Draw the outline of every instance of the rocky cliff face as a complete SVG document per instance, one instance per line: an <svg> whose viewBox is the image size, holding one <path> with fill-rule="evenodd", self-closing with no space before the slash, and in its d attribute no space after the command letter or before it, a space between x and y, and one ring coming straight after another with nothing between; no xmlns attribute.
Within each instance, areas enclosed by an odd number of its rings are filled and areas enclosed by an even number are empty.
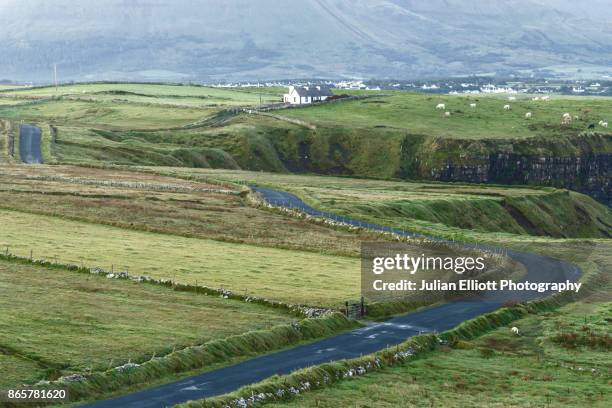
<svg viewBox="0 0 612 408"><path fill-rule="evenodd" d="M535 185L565 188L586 194L607 205L612 207L612 135L592 132L577 135L520 139L487 139L483 140L436 138L424 135L402 134L398 132L381 130L361 132L335 128L301 129L272 128L263 130L265 146L252 140L237 159L242 168L254 170L305 172L363 177L507 184L512 185Z"/></svg>
<svg viewBox="0 0 612 408"><path fill-rule="evenodd" d="M562 187L584 193L607 205L612 207L612 154L594 154L590 153L580 156L557 157L542 155L526 155L502 153L494 153L487 156L476 158L469 165L464 161L456 164L450 157L442 167L433 167L425 177L441 181L460 181L480 183L525 184Z"/></svg>
<svg viewBox="0 0 612 408"><path fill-rule="evenodd" d="M591 133L561 140L532 139L521 141L489 141L475 142L458 140L430 143L423 141L415 149L413 141L410 149L405 150L402 158L404 169L402 176L430 179L442 181L458 181L479 183L524 184L561 187L584 193L612 207L612 152L610 148L612 141L611 135L595 134ZM428 156L435 156L432 161ZM433 150L430 145L436 145Z"/></svg>

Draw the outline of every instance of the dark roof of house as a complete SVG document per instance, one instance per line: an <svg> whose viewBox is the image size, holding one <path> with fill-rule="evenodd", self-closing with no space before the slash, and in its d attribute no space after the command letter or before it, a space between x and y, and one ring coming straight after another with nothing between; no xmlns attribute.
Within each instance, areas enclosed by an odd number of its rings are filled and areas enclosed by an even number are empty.
<svg viewBox="0 0 612 408"><path fill-rule="evenodd" d="M307 89L304 87L295 87L296 91L300 97L315 97L328 96L332 96L333 94L329 88L325 87L320 87L321 89L314 87L310 87Z"/></svg>

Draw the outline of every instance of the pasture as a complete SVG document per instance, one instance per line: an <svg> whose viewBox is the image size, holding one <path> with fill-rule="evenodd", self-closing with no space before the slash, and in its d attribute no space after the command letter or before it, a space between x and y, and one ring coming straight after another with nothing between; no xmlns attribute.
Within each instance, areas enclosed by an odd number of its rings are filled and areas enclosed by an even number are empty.
<svg viewBox="0 0 612 408"><path fill-rule="evenodd" d="M264 329L292 321L291 317L276 309L249 303L202 295L128 281L109 280L102 276L87 275L55 268L51 269L0 261L0 307L2 311L0 319L0 388L12 387L43 378L53 379L65 373L105 370L131 361L136 362L150 359L152 355L162 356L173 350L253 330ZM7 220L2 220L3 230Z"/></svg>
<svg viewBox="0 0 612 408"><path fill-rule="evenodd" d="M282 402L266 404L275 407L332 407L345 406L370 407L375 400L377 407L413 406L418 407L445 406L470 406L481 407L504 406L529 406L533 405L582 407L586 404L597 407L608 407L610 399L610 350L612 346L609 319L611 311L609 269L612 247L609 240L587 241L572 241L539 239L510 242L510 247L561 258L579 265L591 281L590 289L573 302L556 309L545 309L490 331L475 324L468 340L461 340L452 348L442 344L429 352L421 352L417 357L391 367L361 375L350 376L321 389L307 391ZM511 327L519 328L520 337L514 334ZM282 383L283 377L270 380L277 384Z"/></svg>
<svg viewBox="0 0 612 408"><path fill-rule="evenodd" d="M275 88L217 88L202 86L131 83L95 83L91 84L81 84L63 85L57 88L51 86L47 87L26 88L5 92L12 97L33 97L38 98L59 97L106 102L112 102L117 101L146 104L163 104L180 106L207 107L257 105L261 102L263 103L278 102L284 90Z"/></svg>
<svg viewBox="0 0 612 408"><path fill-rule="evenodd" d="M318 254L310 252L262 247L244 244L238 244L129 230L120 228L66 220L59 218L1 210L0 221L3 226L0 236L0 247L9 249L12 254L28 257L31 249L37 259L57 260L61 263L81 264L119 271L129 270L129 274L150 276L159 279L169 279L180 283L205 285L214 288L222 288L291 303L318 305L342 305L345 300L359 298L360 268L358 258Z"/></svg>
<svg viewBox="0 0 612 408"><path fill-rule="evenodd" d="M557 95L551 96L549 100L533 100L534 96L526 95L515 96L516 100L510 102L507 97L480 95L463 96L457 95L438 95L403 93L392 93L391 96L305 107L283 111L281 115L298 119L323 127L340 127L344 129L401 130L433 137L471 139L506 139L527 138L537 136L553 136L589 130L589 125L594 124L593 130L608 133L612 132L612 128L604 128L598 125L599 120L609 121L612 116L612 98L574 98ZM562 126L562 115L568 112L572 117L571 123ZM531 119L524 118L527 111L532 113ZM444 109L435 109L440 104L444 105ZM509 111L504 109L504 105L510 105Z"/></svg>
<svg viewBox="0 0 612 408"><path fill-rule="evenodd" d="M508 237L512 234L563 237L604 237L612 235L612 214L608 208L581 194L550 188L497 186L456 183L437 183L376 180L307 175L280 174L259 172L175 168L157 170L167 174L197 177L280 188L294 193L316 208L339 214L348 215L359 219L428 234L456 239L479 240L486 239L486 233L497 233Z"/></svg>
<svg viewBox="0 0 612 408"><path fill-rule="evenodd" d="M332 408L340 406L367 407L375 400L377 407L413 406L418 407L443 406L447 407L542 406L585 407L607 407L610 401L609 372L610 337L605 318L611 312L612 303L571 305L545 316L532 316L513 323L525 334L521 337L512 336L508 327L504 327L473 341L463 342L460 349L444 348L402 366L390 368L359 378L346 380L330 388L303 394L291 402L266 405L272 407L309 407ZM568 331L607 336L609 344L605 347L583 347L568 349L553 340L558 336Z"/></svg>
<svg viewBox="0 0 612 408"><path fill-rule="evenodd" d="M103 129L116 129L121 128L148 129L180 127L204 119L213 114L216 110L205 110L193 108L176 108L160 105L149 106L117 102L99 103L88 101L70 100L65 99L61 100L35 103L14 107L10 106L0 107L0 116L6 119L30 121L45 121L51 123L68 123L82 127L95 127Z"/></svg>
<svg viewBox="0 0 612 408"><path fill-rule="evenodd" d="M362 241L384 239L374 233L337 230L307 221L256 208L244 197L235 192L207 191L216 186L203 181L179 179L156 174L57 166L5 167L0 194L0 219L4 226L0 234L0 247L16 255L34 258L121 271L128 270L131 274L231 290L286 302L337 307L346 301L358 299L360 290L360 273L359 246Z"/></svg>
<svg viewBox="0 0 612 408"><path fill-rule="evenodd" d="M369 234L357 234L328 228L271 212L259 210L250 205L247 199L239 194L235 187L157 175L150 172L136 172L65 166L5 166L0 168L0 208L45 215L55 216L65 219L115 226L127 229L153 232L278 248L282 248L336 255L358 256L360 241L377 239ZM220 189L233 192L229 194L197 191L203 189Z"/></svg>

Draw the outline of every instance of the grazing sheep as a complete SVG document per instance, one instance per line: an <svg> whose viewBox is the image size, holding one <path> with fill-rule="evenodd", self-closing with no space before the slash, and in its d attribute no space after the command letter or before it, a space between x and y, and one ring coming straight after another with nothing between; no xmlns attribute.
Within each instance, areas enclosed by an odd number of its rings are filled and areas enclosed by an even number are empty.
<svg viewBox="0 0 612 408"><path fill-rule="evenodd" d="M565 113L562 117L562 123L563 125L567 125L571 124L572 120L572 116L567 113Z"/></svg>
<svg viewBox="0 0 612 408"><path fill-rule="evenodd" d="M507 105L504 105L503 109L506 110L510 110L511 108L511 106L509 104L505 104Z"/></svg>
<svg viewBox="0 0 612 408"><path fill-rule="evenodd" d="M541 99L542 100L546 101L550 100L550 96L542 96Z"/></svg>
<svg viewBox="0 0 612 408"><path fill-rule="evenodd" d="M445 117L450 117L451 115L451 113L447 111L447 112L444 113Z"/></svg>
<svg viewBox="0 0 612 408"><path fill-rule="evenodd" d="M539 101L540 99L540 97L536 96L537 97L533 97L532 100L535 101Z"/></svg>
<svg viewBox="0 0 612 408"><path fill-rule="evenodd" d="M532 115L532 113L531 112L527 112L526 114L525 112L525 118L527 119L531 119Z"/></svg>
<svg viewBox="0 0 612 408"><path fill-rule="evenodd" d="M598 123L601 127L602 123L604 123L603 119L602 121L601 119Z"/></svg>
<svg viewBox="0 0 612 408"><path fill-rule="evenodd" d="M602 122L601 126L605 128L609 127L608 126L608 122Z"/></svg>
<svg viewBox="0 0 612 408"><path fill-rule="evenodd" d="M445 109L445 104L441 103L440 103L436 105L436 109L440 109L441 110Z"/></svg>
<svg viewBox="0 0 612 408"><path fill-rule="evenodd" d="M569 117L567 118L571 118L571 115L569 113L565 113L561 116L564 118Z"/></svg>
<svg viewBox="0 0 612 408"><path fill-rule="evenodd" d="M476 103L472 103L468 106L470 106L470 108L475 108L476 107Z"/></svg>
<svg viewBox="0 0 612 408"><path fill-rule="evenodd" d="M516 101L516 97L512 96L510 96L509 98L508 96L508 101Z"/></svg>
<svg viewBox="0 0 612 408"><path fill-rule="evenodd" d="M512 327L511 330L511 332L517 336L520 336L521 335L519 329L516 327Z"/></svg>

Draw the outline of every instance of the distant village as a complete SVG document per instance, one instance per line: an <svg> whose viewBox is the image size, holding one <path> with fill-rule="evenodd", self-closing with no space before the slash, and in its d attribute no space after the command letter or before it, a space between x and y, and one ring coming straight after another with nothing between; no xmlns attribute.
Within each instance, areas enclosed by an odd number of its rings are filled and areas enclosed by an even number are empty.
<svg viewBox="0 0 612 408"><path fill-rule="evenodd" d="M522 79L504 80L482 77L468 78L463 78L439 80L421 81L356 80L307 80L222 83L212 84L212 86L232 88L247 87L285 87L289 89L288 93L283 97L285 103L309 103L330 97L332 94L320 96L316 95L317 90L327 90L331 89L344 90L399 90L428 93L451 94L516 94L520 93L539 94L555 93L556 94L594 96L612 96L612 81L589 81L583 80L569 81L538 79ZM294 96L288 97L289 93Z"/></svg>
<svg viewBox="0 0 612 408"><path fill-rule="evenodd" d="M342 90L351 91L365 90L374 91L397 90L416 92L440 94L517 94L521 93L536 94L557 94L583 96L612 96L612 78L603 80L573 80L522 78L502 79L494 77L473 76L447 79L414 81L404 80L367 80L353 79L333 80L311 79L282 80L272 81L219 82L215 83L203 82L173 83L179 85L209 86L223 88L237 88L280 87L287 88L287 93L283 97L283 102L291 104L305 104L322 101L342 94ZM0 85L29 86L44 86L49 84L27 83L20 83L0 79ZM60 83L64 85L75 83L72 81ZM101 83L108 81L95 81Z"/></svg>

